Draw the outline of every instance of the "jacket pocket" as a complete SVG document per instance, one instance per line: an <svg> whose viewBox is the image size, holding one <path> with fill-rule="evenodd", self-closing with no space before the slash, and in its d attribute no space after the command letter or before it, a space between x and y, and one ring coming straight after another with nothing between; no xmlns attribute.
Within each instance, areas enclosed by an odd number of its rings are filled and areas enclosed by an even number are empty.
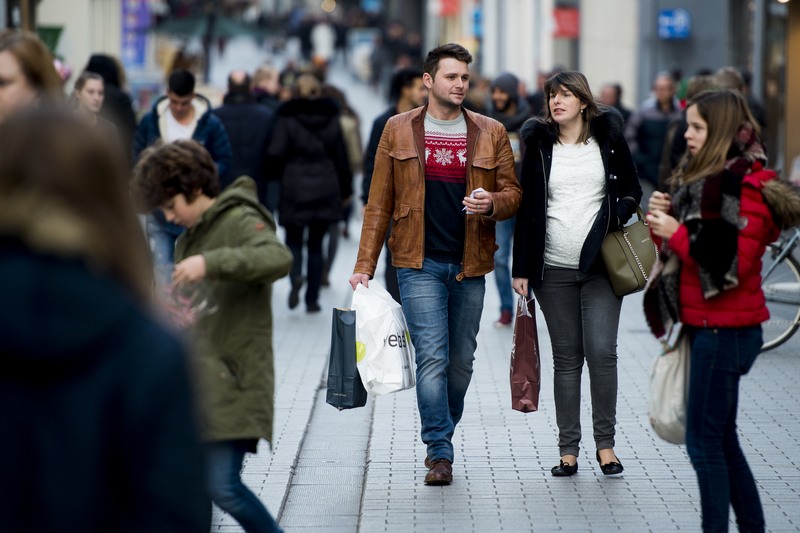
<svg viewBox="0 0 800 533"><path fill-rule="evenodd" d="M396 148L391 150L389 154L391 158L396 160L403 161L413 158L417 158L417 154L415 149L400 148Z"/></svg>
<svg viewBox="0 0 800 533"><path fill-rule="evenodd" d="M422 214L422 209L412 209L408 204L397 204L393 213L393 224L388 245L392 253L394 258L403 261L408 261L417 256L422 249L422 240L424 237Z"/></svg>
<svg viewBox="0 0 800 533"><path fill-rule="evenodd" d="M229 335L222 344L220 359L230 376L223 377L226 381L230 380L234 382L237 389L242 390L250 388L258 378L262 363L260 359L268 352L268 338L264 332L257 330L252 330L245 332L238 332Z"/></svg>
<svg viewBox="0 0 800 533"><path fill-rule="evenodd" d="M472 180L473 188L481 187L487 191L492 192L496 190L496 185L495 180L496 170L499 165L498 157L492 156L477 157L473 160L472 167Z"/></svg>

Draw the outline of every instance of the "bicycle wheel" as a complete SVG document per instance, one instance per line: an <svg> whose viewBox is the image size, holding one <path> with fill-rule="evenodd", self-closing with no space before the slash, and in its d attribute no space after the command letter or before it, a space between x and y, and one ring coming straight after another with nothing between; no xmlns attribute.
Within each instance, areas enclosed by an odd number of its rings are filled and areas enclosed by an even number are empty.
<svg viewBox="0 0 800 533"><path fill-rule="evenodd" d="M764 343L762 347L762 351L770 350L784 343L793 335L800 325L800 265L794 257L790 254L782 261L775 265L773 270L762 279L762 288L766 298L766 304L769 310L770 318L762 324ZM778 249L774 244L768 246L763 258L762 273L768 272L775 262L773 255Z"/></svg>

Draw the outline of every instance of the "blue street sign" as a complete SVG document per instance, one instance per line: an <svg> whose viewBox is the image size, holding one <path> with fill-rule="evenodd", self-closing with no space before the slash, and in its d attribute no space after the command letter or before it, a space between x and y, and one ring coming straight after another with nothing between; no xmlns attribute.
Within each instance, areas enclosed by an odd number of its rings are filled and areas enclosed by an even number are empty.
<svg viewBox="0 0 800 533"><path fill-rule="evenodd" d="M660 10L658 17L658 34L660 39L685 39L689 38L691 31L691 16L687 9L680 8L668 10Z"/></svg>

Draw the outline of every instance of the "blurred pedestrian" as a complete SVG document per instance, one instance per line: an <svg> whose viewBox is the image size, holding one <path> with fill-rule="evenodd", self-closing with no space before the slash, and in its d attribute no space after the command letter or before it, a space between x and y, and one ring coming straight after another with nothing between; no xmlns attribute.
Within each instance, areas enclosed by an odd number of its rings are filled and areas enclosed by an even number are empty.
<svg viewBox="0 0 800 533"><path fill-rule="evenodd" d="M765 531L765 522L757 486L740 445L736 425L740 378L750 370L763 345L761 323L769 317L761 284L761 261L766 245L778 238L780 228L800 223L800 198L795 190L779 181L775 173L765 169L766 157L758 137L758 125L739 91L726 90L701 93L688 102L687 155L673 177L673 194L656 192L650 197L647 219L654 236L663 240L662 260L679 265L673 272L666 267L659 281L662 304L647 308L649 323L661 326L679 319L689 336L691 347L687 412L686 449L696 472L701 498L703 531L727 531L731 505L740 531ZM660 308L678 310L676 315L662 315Z"/></svg>
<svg viewBox="0 0 800 533"><path fill-rule="evenodd" d="M136 127L136 116L131 96L125 89L125 69L116 57L105 54L92 54L84 70L100 74L104 81L104 101L100 112L102 116L113 123L116 127L120 137L120 141L127 155L132 150L134 134Z"/></svg>
<svg viewBox="0 0 800 533"><path fill-rule="evenodd" d="M151 111L144 115L137 126L134 142L134 161L138 160L143 150L157 142L168 143L178 140L193 139L201 143L209 152L216 165L219 175L226 175L231 164L232 152L228 136L219 118L213 114L210 101L205 97L195 92L195 77L191 72L184 70L175 70L169 75L167 93L154 102ZM169 265L173 263L175 239L183 232L183 228L165 220L160 210L147 216L147 234L150 239L156 265Z"/></svg>
<svg viewBox="0 0 800 533"><path fill-rule="evenodd" d="M0 124L0 284L4 305L0 306L0 352L4 364L0 377L0 418L4 427L0 448L0 507L5 531L42 532L208 532L211 518L209 499L205 496L202 456L196 430L184 348L153 316L152 275L147 247L129 200L127 183L128 167L109 146L104 133L65 110L46 108L19 112Z"/></svg>
<svg viewBox="0 0 800 533"><path fill-rule="evenodd" d="M280 77L280 73L278 69L271 65L265 64L258 67L253 74L253 92L257 102L265 106L272 111L275 111L280 104L279 96L281 91Z"/></svg>
<svg viewBox="0 0 800 533"><path fill-rule="evenodd" d="M656 190L663 192L668 191L670 178L678 166L686 151L686 140L684 135L688 127L686 120L686 109L670 121L665 136L659 168L659 178ZM686 84L686 97L687 101L704 91L718 89L714 76L698 74L689 78Z"/></svg>
<svg viewBox="0 0 800 533"><path fill-rule="evenodd" d="M325 84L322 88L322 96L334 100L339 108L339 118L340 126L344 140L351 173L354 177L361 172L363 161L363 152L360 131L360 120L358 114L349 104L343 92L333 85ZM344 238L349 238L349 220L352 215L352 197L343 204L341 220L333 222L329 227L327 234L327 247L325 247L321 282L322 286L329 286L328 276L338 249L338 244L340 233Z"/></svg>
<svg viewBox="0 0 800 533"><path fill-rule="evenodd" d="M312 44L312 63L315 69L327 73L327 69L336 52L336 30L328 17L323 17L316 22L313 26L310 36Z"/></svg>
<svg viewBox="0 0 800 533"><path fill-rule="evenodd" d="M623 90L621 84L617 83L610 83L603 85L599 99L599 103L615 108L619 111L623 119L623 124L627 123L632 113L630 109L626 108L622 103L622 96Z"/></svg>
<svg viewBox="0 0 800 533"><path fill-rule="evenodd" d="M531 110L526 100L520 96L520 81L513 73L503 73L493 80L491 88L491 108L488 115L502 124L506 129L514 156L515 166L515 174L519 177L524 149L519 133L524 122L531 117ZM494 255L494 268L495 280L500 299L500 317L493 323L497 328L511 325L513 318L514 299L510 273L512 244L515 222L515 216L511 218L497 222L495 229L498 248Z"/></svg>
<svg viewBox="0 0 800 533"><path fill-rule="evenodd" d="M309 73L298 76L293 99L278 108L276 123L268 153L275 162L274 172L281 176L281 197L279 211L279 221L286 231L286 243L291 250L294 258L291 275L291 288L288 305L291 310L298 305L300 292L304 283L303 270L303 248L307 249L306 277L308 282L305 297L307 311L313 313L321 310L318 300L322 277L323 262L322 245L324 237L331 223L341 220L343 207L352 197L352 175L339 119L340 111L335 101L322 97L322 86L318 79Z"/></svg>
<svg viewBox="0 0 800 533"><path fill-rule="evenodd" d="M547 97L544 92L544 84L551 75L555 74L555 72L550 73L550 72L540 70L537 73L535 90L527 96L527 101L530 107L533 116L541 116L546 111Z"/></svg>
<svg viewBox="0 0 800 533"><path fill-rule="evenodd" d="M373 174L376 154L384 128L389 119L395 115L406 112L424 105L428 94L428 90L423 81L423 70L412 68L398 70L393 76L390 85L390 99L392 103L387 110L375 119L372 126L369 140L364 155L362 186L362 200L364 208L367 206ZM386 237L387 245L382 248L385 255L385 285L388 291L397 302L401 302L396 270L392 262L391 250L388 246L388 242L391 232L391 220Z"/></svg>
<svg viewBox="0 0 800 533"><path fill-rule="evenodd" d="M104 82L102 77L98 74L88 71L84 71L75 82L72 97L76 112L81 117L91 126L98 128L102 131L105 136L115 139L118 144L118 135L116 126L112 123L99 115L104 99ZM120 146L120 154L122 154L122 147Z"/></svg>
<svg viewBox="0 0 800 533"><path fill-rule="evenodd" d="M4 121L16 112L26 108L64 102L64 97L61 80L53 64L53 57L42 41L33 33L15 30L0 31L0 122Z"/></svg>
<svg viewBox="0 0 800 533"><path fill-rule="evenodd" d="M202 428L210 496L217 505L239 522L246 532L280 532L279 528L261 501L241 481L240 473L245 453L255 453L260 438L272 442L274 407L274 377L271 301L272 283L288 273L292 256L275 234L275 224L271 214L258 202L254 180L241 177L220 194L216 164L201 144L191 140L179 140L146 151L134 169L133 195L145 210L160 209L168 220L189 229L177 241L175 267L172 279L174 285L189 285L204 282L219 310L200 318L192 331L196 349L193 361L198 382Z"/></svg>
<svg viewBox="0 0 800 533"><path fill-rule="evenodd" d="M431 95L427 105L388 119L378 147L368 203L366 207L357 261L349 281L354 291L359 283L367 286L373 275L391 218L394 222L389 244L397 271L403 308L416 354L416 390L421 423L421 436L427 451L425 485L449 485L452 481L453 446L452 437L463 412L464 400L471 378L485 291L485 274L492 271L495 245L494 222L513 216L521 195L514 171L513 156L505 129L496 120L465 110L462 105L469 87L471 55L463 46L452 43L433 48L426 57L423 80Z"/></svg>
<svg viewBox="0 0 800 533"><path fill-rule="evenodd" d="M265 161L273 127L274 114L269 108L258 103L251 89L252 81L248 73L243 70L233 70L228 77L228 89L223 101L223 105L212 111L221 121L228 136L232 152L231 163L225 174L221 176L221 188L225 188L240 176L246 175L254 179L257 185L259 201L265 206L269 205L268 186L269 174L265 165Z"/></svg>
<svg viewBox="0 0 800 533"><path fill-rule="evenodd" d="M516 220L512 270L514 291L526 298L532 288L545 317L553 351L554 391L560 460L551 470L552 476L571 476L577 472L581 438L581 383L584 360L589 370L594 440L597 460L604 475L620 474L623 467L614 450L618 380L617 369L617 339L622 298L615 295L599 253L606 233L617 230L635 213L642 194L633 160L623 135L622 118L616 110L596 103L584 74L573 71L562 71L545 83L545 94L549 95L546 117L531 119L523 126L521 134L526 146L521 176L523 199Z"/></svg>
<svg viewBox="0 0 800 533"><path fill-rule="evenodd" d="M668 126L671 121L680 115L679 103L675 97L675 83L671 73L663 72L657 75L653 84L654 98L648 100L637 110L633 113L625 126L625 137L633 155L641 181L645 202L652 192L658 188L658 171Z"/></svg>

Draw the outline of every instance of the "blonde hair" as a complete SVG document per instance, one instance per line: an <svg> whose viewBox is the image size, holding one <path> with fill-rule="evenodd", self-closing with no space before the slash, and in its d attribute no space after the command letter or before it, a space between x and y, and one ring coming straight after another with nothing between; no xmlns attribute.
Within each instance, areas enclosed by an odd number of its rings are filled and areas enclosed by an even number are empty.
<svg viewBox="0 0 800 533"><path fill-rule="evenodd" d="M312 99L320 97L322 92L322 85L318 79L313 74L301 74L295 82L294 91L294 96L297 98Z"/></svg>

